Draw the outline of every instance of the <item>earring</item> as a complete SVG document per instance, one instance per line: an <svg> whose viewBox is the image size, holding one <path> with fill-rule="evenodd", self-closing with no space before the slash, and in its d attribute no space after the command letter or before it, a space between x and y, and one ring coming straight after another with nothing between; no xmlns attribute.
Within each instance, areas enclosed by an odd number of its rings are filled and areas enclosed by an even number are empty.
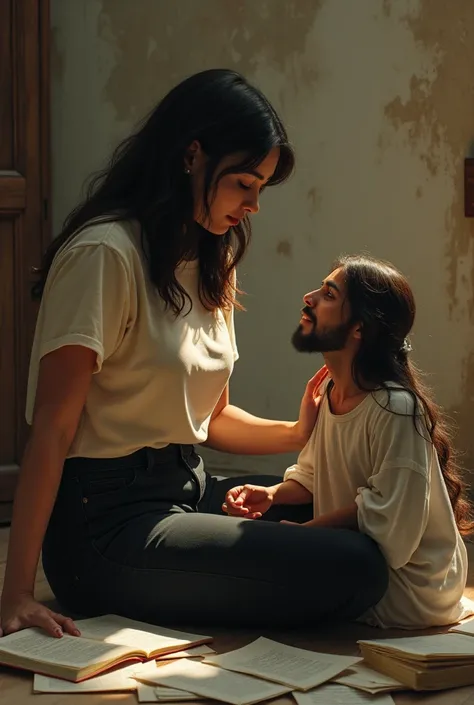
<svg viewBox="0 0 474 705"><path fill-rule="evenodd" d="M186 167L184 171L186 175L187 174L189 175L191 172L190 168L188 167Z"/></svg>

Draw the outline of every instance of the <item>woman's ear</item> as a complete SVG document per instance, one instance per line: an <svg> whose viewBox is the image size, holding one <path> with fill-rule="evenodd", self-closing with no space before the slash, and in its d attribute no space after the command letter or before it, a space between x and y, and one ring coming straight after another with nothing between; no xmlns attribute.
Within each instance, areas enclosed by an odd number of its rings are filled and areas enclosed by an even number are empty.
<svg viewBox="0 0 474 705"><path fill-rule="evenodd" d="M204 153L201 146L200 142L198 140L194 140L188 147L186 150L184 158L184 170L186 174L191 174L197 166L199 167L204 157Z"/></svg>

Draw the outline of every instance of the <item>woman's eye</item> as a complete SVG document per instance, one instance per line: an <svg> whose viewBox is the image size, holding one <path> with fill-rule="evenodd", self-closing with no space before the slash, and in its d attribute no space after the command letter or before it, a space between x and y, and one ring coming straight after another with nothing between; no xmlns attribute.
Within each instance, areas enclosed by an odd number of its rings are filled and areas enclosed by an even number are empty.
<svg viewBox="0 0 474 705"><path fill-rule="evenodd" d="M250 190L251 186L247 185L242 182L239 181L239 187L245 190Z"/></svg>

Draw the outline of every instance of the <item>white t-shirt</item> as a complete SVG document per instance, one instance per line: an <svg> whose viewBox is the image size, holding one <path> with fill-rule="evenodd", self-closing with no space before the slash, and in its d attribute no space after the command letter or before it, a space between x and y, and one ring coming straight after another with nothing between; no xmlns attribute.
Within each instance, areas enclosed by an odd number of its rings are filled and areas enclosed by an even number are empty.
<svg viewBox="0 0 474 705"><path fill-rule="evenodd" d="M419 417L425 439L415 430L412 415L416 404L408 392L397 387L390 392L390 402L384 389L370 394L351 412L341 415L333 415L324 394L317 422L310 439L300 454L297 463L286 471L284 480L294 479L314 494L314 516L319 517L357 502L359 530L377 542L389 565L389 587L382 600L361 619L381 627L419 628L453 623L472 613L468 600L463 604L461 600L466 583L468 563L466 548L458 531L436 452L429 439L424 419Z"/></svg>
<svg viewBox="0 0 474 705"><path fill-rule="evenodd" d="M198 296L199 268L197 260L180 265L176 272L177 279L191 297L193 306L188 315L189 303L177 318L164 304L150 280L137 225L129 222L99 223L91 225L76 235L56 256L48 276L38 318L30 364L26 416L31 425L40 359L46 354L65 345L82 345L97 352L96 366L79 426L68 457L118 457L130 454L143 447L161 448L170 443L194 444L206 441L210 417L227 383L238 355L235 340L233 310L209 312L201 303Z"/></svg>

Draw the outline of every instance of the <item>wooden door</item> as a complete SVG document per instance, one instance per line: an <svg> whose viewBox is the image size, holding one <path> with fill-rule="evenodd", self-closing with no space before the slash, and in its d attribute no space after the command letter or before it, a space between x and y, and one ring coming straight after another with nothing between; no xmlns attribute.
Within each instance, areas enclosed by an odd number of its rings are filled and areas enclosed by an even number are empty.
<svg viewBox="0 0 474 705"><path fill-rule="evenodd" d="M31 269L39 264L41 253L49 236L49 52L49 0L0 0L0 522L8 520L19 465L25 442L27 429L24 416L29 357L37 309L30 297Z"/></svg>

